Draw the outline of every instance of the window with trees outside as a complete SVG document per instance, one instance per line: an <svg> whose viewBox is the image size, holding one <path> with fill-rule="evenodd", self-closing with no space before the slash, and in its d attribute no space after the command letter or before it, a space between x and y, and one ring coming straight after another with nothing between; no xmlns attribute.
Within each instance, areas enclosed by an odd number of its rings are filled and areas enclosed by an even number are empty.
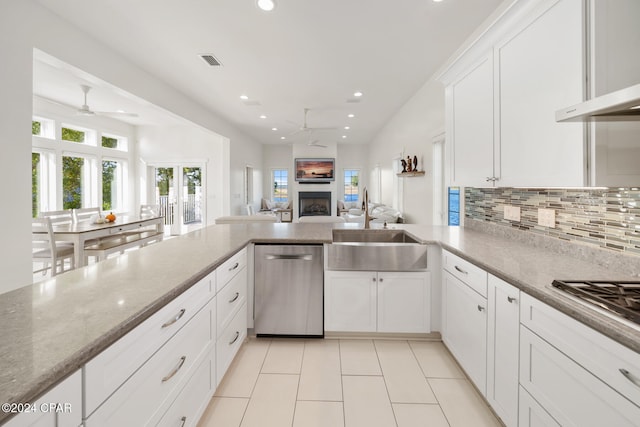
<svg viewBox="0 0 640 427"><path fill-rule="evenodd" d="M359 170L351 169L344 169L344 202L357 202L359 198Z"/></svg>
<svg viewBox="0 0 640 427"><path fill-rule="evenodd" d="M285 169L273 169L272 172L272 183L273 187L272 200L275 202L286 202L288 199L288 171Z"/></svg>

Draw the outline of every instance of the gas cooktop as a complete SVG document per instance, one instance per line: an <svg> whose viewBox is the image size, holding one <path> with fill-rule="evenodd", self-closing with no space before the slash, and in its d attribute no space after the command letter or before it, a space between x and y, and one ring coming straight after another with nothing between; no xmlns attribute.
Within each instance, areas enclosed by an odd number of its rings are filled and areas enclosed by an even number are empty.
<svg viewBox="0 0 640 427"><path fill-rule="evenodd" d="M554 280L551 285L570 294L579 299L595 305L617 315L625 318L637 324L640 324L640 281L592 281Z"/></svg>

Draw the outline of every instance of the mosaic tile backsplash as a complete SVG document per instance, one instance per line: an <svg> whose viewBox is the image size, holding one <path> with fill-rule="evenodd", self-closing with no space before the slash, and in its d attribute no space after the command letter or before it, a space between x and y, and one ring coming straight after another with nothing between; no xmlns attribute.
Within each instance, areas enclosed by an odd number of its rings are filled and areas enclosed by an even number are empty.
<svg viewBox="0 0 640 427"><path fill-rule="evenodd" d="M640 256L640 188L576 189L569 189L469 188L465 189L465 218L469 218L563 240L569 242L578 242L623 253L629 255ZM538 208L555 209L555 229L538 225ZM521 208L521 220L517 222L504 219L504 205L517 206Z"/></svg>

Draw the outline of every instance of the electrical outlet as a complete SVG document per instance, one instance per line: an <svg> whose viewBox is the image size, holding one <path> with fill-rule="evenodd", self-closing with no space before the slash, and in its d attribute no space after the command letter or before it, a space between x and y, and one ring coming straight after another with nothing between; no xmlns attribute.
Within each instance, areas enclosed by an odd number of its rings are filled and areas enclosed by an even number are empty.
<svg viewBox="0 0 640 427"><path fill-rule="evenodd" d="M548 209L538 208L538 225L551 228L555 228L555 209Z"/></svg>
<svg viewBox="0 0 640 427"><path fill-rule="evenodd" d="M520 212L520 207L515 206L505 205L504 208L504 219L519 222L521 217Z"/></svg>

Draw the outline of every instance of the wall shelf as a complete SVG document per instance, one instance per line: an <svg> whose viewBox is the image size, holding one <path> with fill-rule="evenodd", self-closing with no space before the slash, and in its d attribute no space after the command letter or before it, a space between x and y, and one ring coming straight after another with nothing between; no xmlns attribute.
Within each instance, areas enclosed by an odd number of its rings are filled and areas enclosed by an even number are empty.
<svg viewBox="0 0 640 427"><path fill-rule="evenodd" d="M413 171L411 172L405 172L397 173L397 176L402 177L411 177L424 176L426 172L424 171Z"/></svg>

